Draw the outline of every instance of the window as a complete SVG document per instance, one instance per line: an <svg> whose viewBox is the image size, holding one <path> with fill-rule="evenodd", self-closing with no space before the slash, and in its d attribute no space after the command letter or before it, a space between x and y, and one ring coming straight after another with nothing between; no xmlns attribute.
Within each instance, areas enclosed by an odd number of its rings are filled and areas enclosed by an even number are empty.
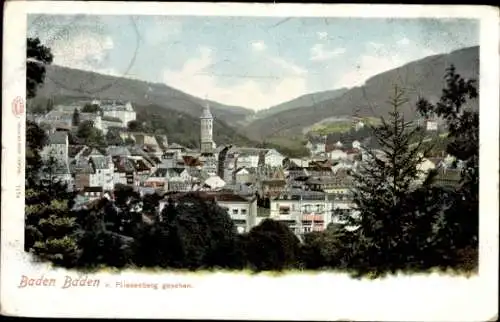
<svg viewBox="0 0 500 322"><path fill-rule="evenodd" d="M286 215L290 214L290 207L288 206L280 206L279 209L279 214L282 215Z"/></svg>
<svg viewBox="0 0 500 322"><path fill-rule="evenodd" d="M234 209L232 210L233 214L233 215L237 215L238 213L238 209Z"/></svg>
<svg viewBox="0 0 500 322"><path fill-rule="evenodd" d="M247 210L245 209L241 209L241 213L242 215L246 215L247 214Z"/></svg>

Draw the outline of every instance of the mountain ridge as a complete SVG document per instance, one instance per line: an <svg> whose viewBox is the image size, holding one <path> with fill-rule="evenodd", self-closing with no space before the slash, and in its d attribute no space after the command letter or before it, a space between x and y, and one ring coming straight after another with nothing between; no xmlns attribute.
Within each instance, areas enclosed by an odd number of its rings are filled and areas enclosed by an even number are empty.
<svg viewBox="0 0 500 322"><path fill-rule="evenodd" d="M290 137L301 136L303 129L327 118L346 115L364 117L373 117L386 116L390 108L387 102L395 84L406 90L409 102L402 107L405 114L411 118L416 118L417 114L414 107L418 97L422 96L431 101L437 101L441 95L442 90L445 84L444 77L447 67L453 64L460 75L465 78L472 78L477 80L479 85L479 46L474 46L456 50L449 53L433 55L405 64L397 68L370 77L362 86L352 88L335 98L322 101L309 106L303 106L277 113L269 118L257 119L251 122L243 129L250 138L260 140L275 136L280 137ZM472 101L472 108L478 108L478 101Z"/></svg>
<svg viewBox="0 0 500 322"><path fill-rule="evenodd" d="M46 98L55 97L99 99L118 99L128 101L141 105L157 105L187 113L198 118L202 111L205 103L204 99L188 94L165 84L149 82L131 78L114 76L55 65L48 65L45 83L38 89L36 98ZM247 115L255 113L254 111L243 107L226 105L208 99L215 117L227 122L237 122L244 119Z"/></svg>

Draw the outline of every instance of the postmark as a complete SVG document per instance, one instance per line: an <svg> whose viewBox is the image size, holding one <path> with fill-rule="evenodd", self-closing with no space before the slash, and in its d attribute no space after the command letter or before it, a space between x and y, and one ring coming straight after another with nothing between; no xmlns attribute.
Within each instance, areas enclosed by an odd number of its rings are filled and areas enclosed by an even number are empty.
<svg viewBox="0 0 500 322"><path fill-rule="evenodd" d="M11 106L12 108L12 112L15 117L18 118L22 117L25 111L25 106L23 98L21 96L17 96L12 102Z"/></svg>

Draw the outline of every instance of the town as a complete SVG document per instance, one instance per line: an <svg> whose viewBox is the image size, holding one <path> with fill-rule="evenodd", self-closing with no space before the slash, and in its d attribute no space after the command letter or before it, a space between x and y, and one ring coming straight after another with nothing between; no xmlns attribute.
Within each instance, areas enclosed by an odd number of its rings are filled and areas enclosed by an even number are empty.
<svg viewBox="0 0 500 322"><path fill-rule="evenodd" d="M76 205L81 206L103 198L114 199L113 191L117 185L133 187L141 195L156 194L162 197L155 210L159 214L170 199L174 199L190 192L198 192L204 198L216 201L218 205L225 209L240 233L246 233L266 218L285 223L301 240L306 233L325 230L330 224L342 222L342 215L353 214L351 192L353 188L352 172L356 172L362 162L369 162L370 157L365 151L367 140L346 139L342 141L329 142L323 137L309 139L307 146L311 156L304 158L292 158L274 149L227 145L217 145L214 141L213 129L214 119L207 100L200 116L200 129L191 129L200 132L199 149L188 148L170 140L167 136L135 131L131 125L137 121L133 103L116 100L90 100L56 105L46 114L27 114L27 120L35 123L46 132L48 142L41 152L42 161L50 166L50 170L44 172L42 180L48 184L59 182L66 184L69 190L77 193ZM426 155L419 167L422 179L431 168L437 171L436 185L451 187L459 185L461 164L456 165L455 158L441 151L435 155ZM79 144L72 142L71 137L85 122L105 135L113 131L123 143L115 145ZM423 120L424 130L430 133L442 126L433 120ZM352 123L354 131L362 128L366 125L359 120Z"/></svg>

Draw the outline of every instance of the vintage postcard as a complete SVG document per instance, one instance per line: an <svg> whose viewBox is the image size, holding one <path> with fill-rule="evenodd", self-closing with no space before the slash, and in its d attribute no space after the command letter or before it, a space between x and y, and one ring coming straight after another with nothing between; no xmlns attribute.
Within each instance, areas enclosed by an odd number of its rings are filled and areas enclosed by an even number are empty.
<svg viewBox="0 0 500 322"><path fill-rule="evenodd" d="M267 320L482 321L497 319L498 284L499 10L493 7L473 6L360 5L10 1L5 4L2 103L2 185L1 312L10 316Z"/></svg>

